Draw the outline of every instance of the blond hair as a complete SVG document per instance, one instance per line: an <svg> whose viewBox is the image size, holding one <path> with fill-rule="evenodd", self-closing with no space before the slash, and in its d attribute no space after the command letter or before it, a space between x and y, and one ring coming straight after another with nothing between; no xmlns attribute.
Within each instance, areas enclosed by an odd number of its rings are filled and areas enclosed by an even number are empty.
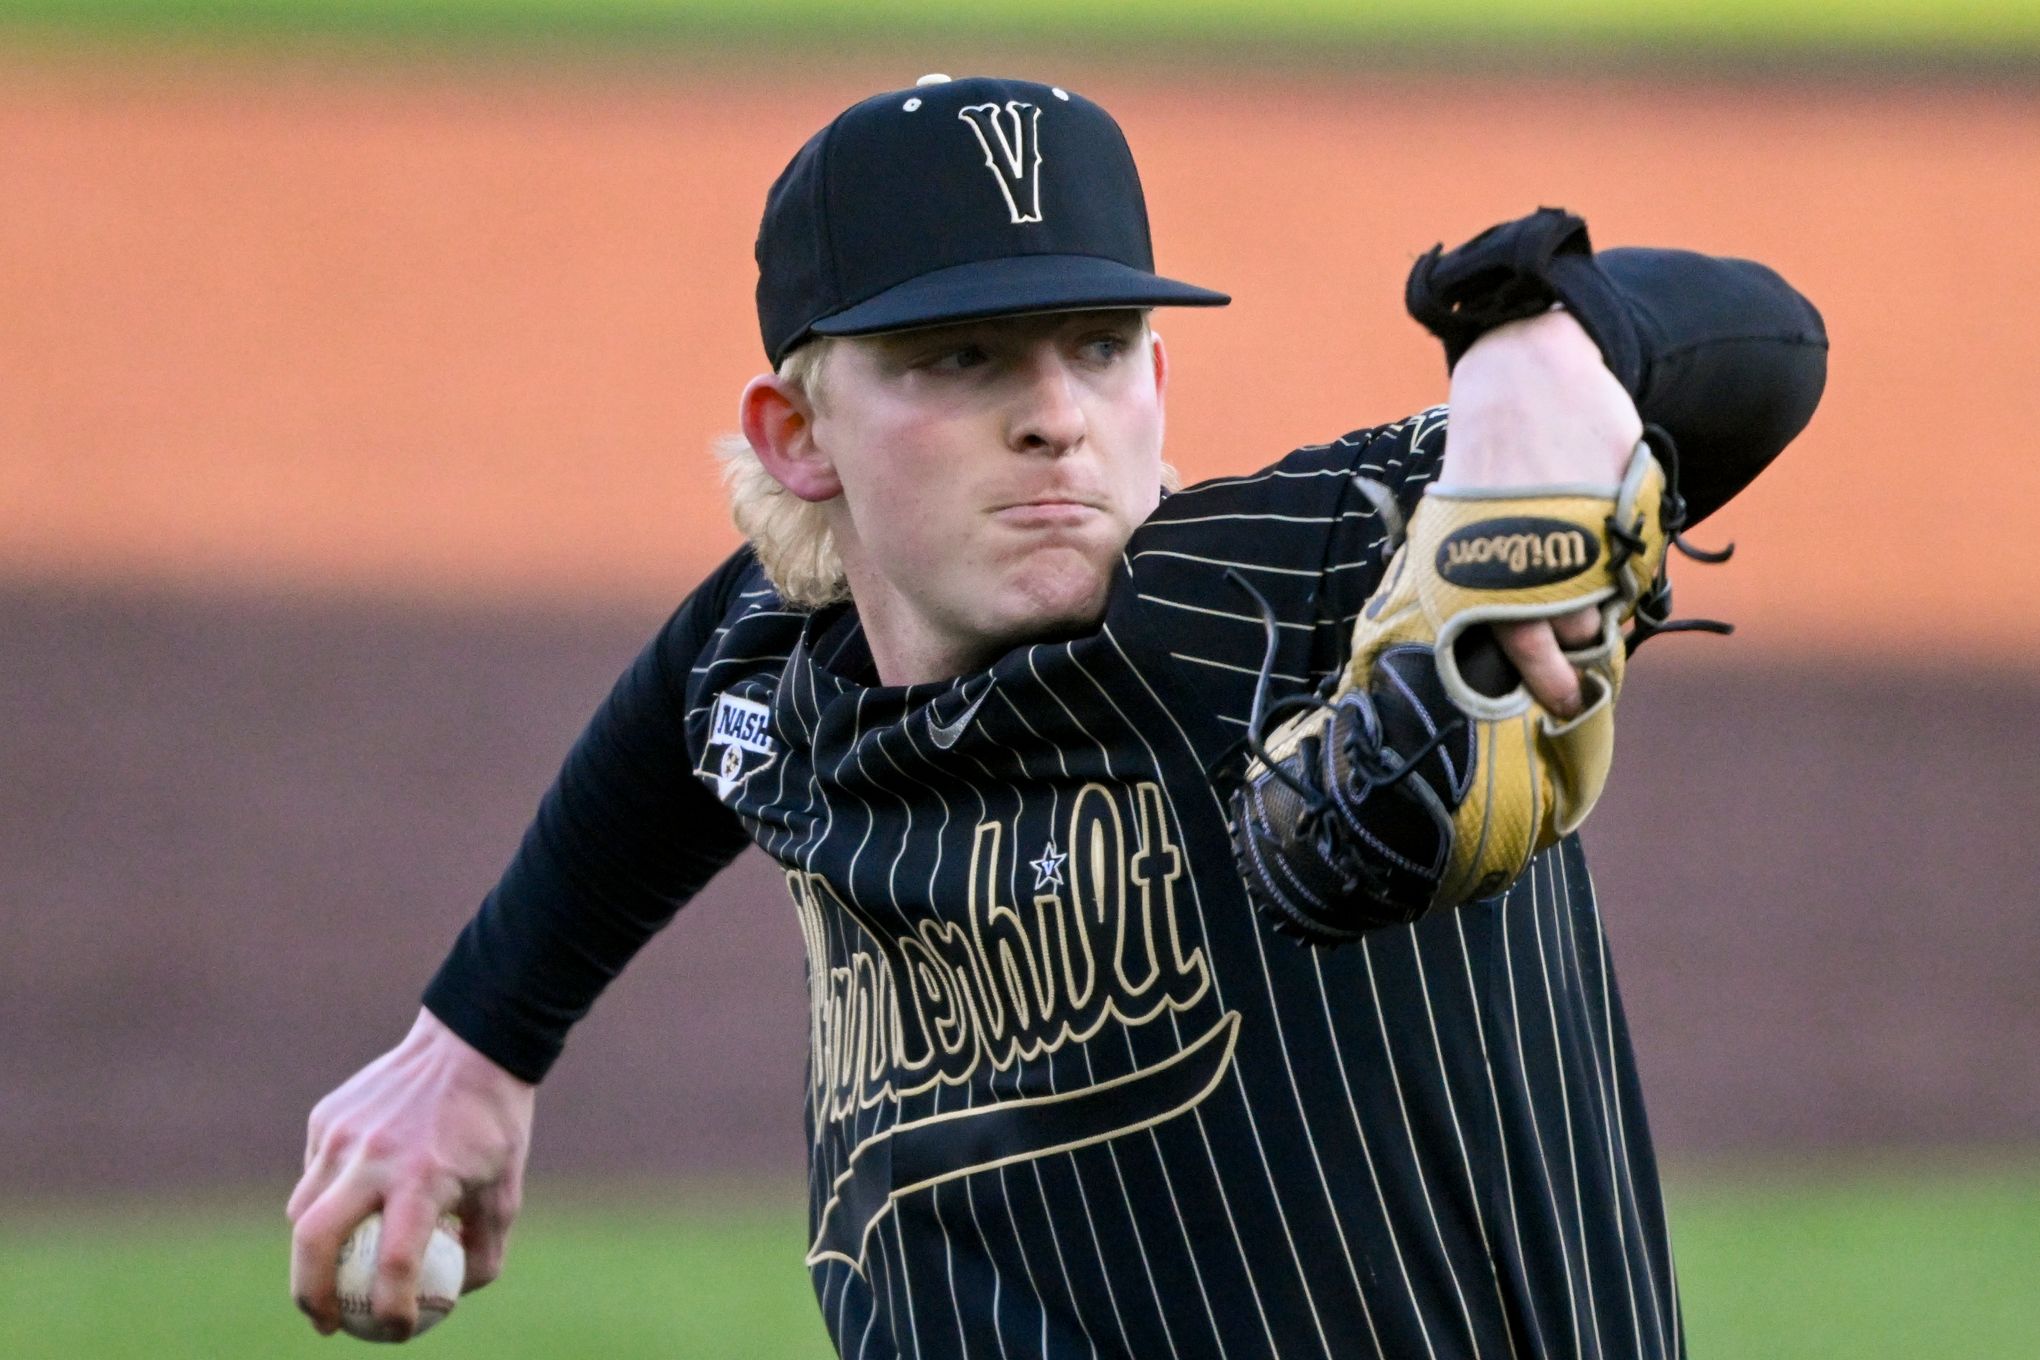
<svg viewBox="0 0 2040 1360"><path fill-rule="evenodd" d="M791 493L770 474L742 433L721 435L714 443L736 528L751 544L772 586L786 603L797 608L817 608L849 597L849 589L823 503L805 501ZM776 375L802 394L812 406L820 404L824 363L835 340L818 336L783 358Z"/></svg>
<svg viewBox="0 0 2040 1360"><path fill-rule="evenodd" d="M806 501L791 493L771 475L741 432L722 435L713 442L736 528L750 543L768 579L784 602L796 608L816 609L850 597L849 584L836 548L826 503ZM804 396L812 408L825 401L824 366L836 339L817 336L785 356L775 373ZM1160 469L1162 490L1169 493L1182 487L1181 474L1165 460Z"/></svg>

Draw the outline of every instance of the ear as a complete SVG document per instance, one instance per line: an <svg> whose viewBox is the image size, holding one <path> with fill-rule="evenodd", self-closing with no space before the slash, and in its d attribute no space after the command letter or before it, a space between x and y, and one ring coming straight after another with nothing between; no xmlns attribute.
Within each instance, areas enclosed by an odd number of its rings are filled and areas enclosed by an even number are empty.
<svg viewBox="0 0 2040 1360"><path fill-rule="evenodd" d="M1158 398L1164 397L1166 393L1168 374L1168 363L1165 346L1161 334L1157 331L1150 329L1149 336L1156 394Z"/></svg>
<svg viewBox="0 0 2040 1360"><path fill-rule="evenodd" d="M841 483L830 461L813 440L813 410L805 395L774 374L760 374L747 384L740 399L739 419L742 432L767 472L793 495L807 502L827 501L841 494Z"/></svg>

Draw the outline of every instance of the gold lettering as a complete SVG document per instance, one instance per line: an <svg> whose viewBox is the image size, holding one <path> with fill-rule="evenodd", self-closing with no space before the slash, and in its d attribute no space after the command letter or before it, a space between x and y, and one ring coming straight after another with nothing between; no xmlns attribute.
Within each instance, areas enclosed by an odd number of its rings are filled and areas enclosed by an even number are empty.
<svg viewBox="0 0 2040 1360"><path fill-rule="evenodd" d="M1093 783L1078 791L1065 824L1067 885L1045 887L1017 907L1006 889L1017 868L1006 825L988 820L974 828L961 911L944 917L930 904L903 929L891 930L818 874L789 869L785 876L809 959L811 1099L818 1125L943 1084L967 1083L983 1061L1001 1070L1092 1037L1107 1023L1139 1025L1196 1003L1209 989L1209 971L1201 949L1185 944L1175 888L1189 877L1160 786L1149 780L1125 789ZM1093 939L1105 944L1112 966L1104 968Z"/></svg>

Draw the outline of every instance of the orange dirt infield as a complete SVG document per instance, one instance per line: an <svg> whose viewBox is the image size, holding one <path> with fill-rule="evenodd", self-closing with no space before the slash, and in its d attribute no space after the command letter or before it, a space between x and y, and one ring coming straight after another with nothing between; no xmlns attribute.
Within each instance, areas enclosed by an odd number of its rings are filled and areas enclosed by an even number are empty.
<svg viewBox="0 0 2040 1360"><path fill-rule="evenodd" d="M265 589L495 599L675 598L733 543L705 450L757 360L748 251L765 187L800 139L851 98L914 73L857 70L774 96L761 68L547 72L346 69L128 57L7 65L0 100L0 570L12 575L250 583ZM1700 537L1742 541L1735 567L1682 573L1682 604L1742 621L1750 645L1905 655L1931 648L2026 666L2039 654L2040 364L2040 98L1946 90L1536 82L1360 74L1309 90L1262 73L1097 74L1080 86L1118 112L1142 158L1164 270L1234 291L1229 312L1167 317L1176 375L1172 453L1192 477L1257 465L1291 447L1442 399L1437 351L1399 312L1401 278L1416 251L1545 202L1587 214L1601 243L1673 243L1770 261L1824 308L1836 356L1824 409L1787 459Z"/></svg>

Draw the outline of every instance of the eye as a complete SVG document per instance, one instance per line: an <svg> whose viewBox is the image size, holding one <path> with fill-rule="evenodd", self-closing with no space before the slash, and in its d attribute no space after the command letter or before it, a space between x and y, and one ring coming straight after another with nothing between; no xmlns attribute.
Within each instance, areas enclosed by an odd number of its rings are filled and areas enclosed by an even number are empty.
<svg viewBox="0 0 2040 1360"><path fill-rule="evenodd" d="M979 367L989 362L990 356L981 346L974 344L959 344L935 352L927 356L918 366L936 372L959 372Z"/></svg>
<svg viewBox="0 0 2040 1360"><path fill-rule="evenodd" d="M1133 338L1116 331L1108 331L1098 335L1087 336L1078 352L1086 363L1095 365L1100 368L1109 368L1126 357L1133 348Z"/></svg>

